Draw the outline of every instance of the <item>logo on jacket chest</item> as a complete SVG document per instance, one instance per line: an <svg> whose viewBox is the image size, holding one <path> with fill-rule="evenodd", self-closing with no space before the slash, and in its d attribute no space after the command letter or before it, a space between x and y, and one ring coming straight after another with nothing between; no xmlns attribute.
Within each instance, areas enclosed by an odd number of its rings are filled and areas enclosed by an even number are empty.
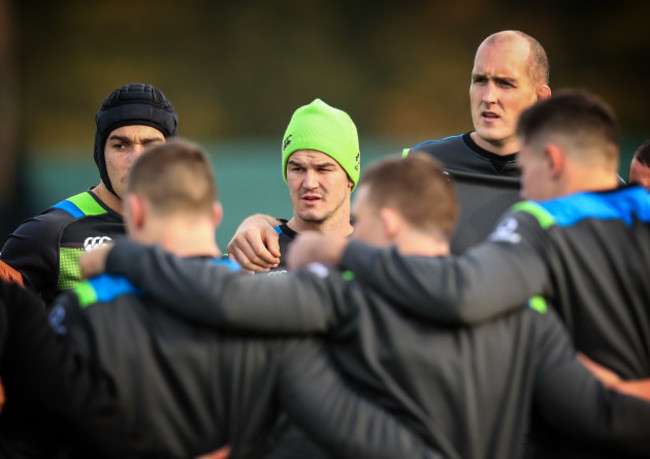
<svg viewBox="0 0 650 459"><path fill-rule="evenodd" d="M89 236L84 241L84 247L85 251L90 252L102 246L108 242L112 240L109 236Z"/></svg>

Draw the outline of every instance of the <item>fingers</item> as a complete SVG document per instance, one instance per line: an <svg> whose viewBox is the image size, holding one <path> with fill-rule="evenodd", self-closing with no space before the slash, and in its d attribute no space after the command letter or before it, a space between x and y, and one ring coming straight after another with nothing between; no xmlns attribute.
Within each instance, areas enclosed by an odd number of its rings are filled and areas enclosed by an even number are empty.
<svg viewBox="0 0 650 459"><path fill-rule="evenodd" d="M2 261L0 261L0 277L8 281L17 283L22 286L24 286L22 275L21 273L13 268Z"/></svg>
<svg viewBox="0 0 650 459"><path fill-rule="evenodd" d="M620 377L614 372L590 359L586 355L579 351L576 356L590 372L604 384L607 386L613 385L620 381Z"/></svg>
<svg viewBox="0 0 650 459"><path fill-rule="evenodd" d="M1 379L0 382L0 413L2 412L2 408L5 402L5 395L4 390Z"/></svg>
<svg viewBox="0 0 650 459"><path fill-rule="evenodd" d="M228 445L225 446L213 452L198 456L194 459L227 459L229 456L231 449Z"/></svg>
<svg viewBox="0 0 650 459"><path fill-rule="evenodd" d="M279 236L275 230L270 228L265 228L264 233L264 238L266 247L269 253L279 261L281 254L279 242Z"/></svg>
<svg viewBox="0 0 650 459"><path fill-rule="evenodd" d="M271 228L267 226L263 227L252 227L235 235L228 246L229 257L237 261L244 268L256 272L265 271L277 267L280 261L279 238L278 234Z"/></svg>
<svg viewBox="0 0 650 459"><path fill-rule="evenodd" d="M89 278L101 274L105 271L106 261L108 254L112 248L112 244L106 244L101 247L90 252L86 252L81 256L79 261L82 278Z"/></svg>

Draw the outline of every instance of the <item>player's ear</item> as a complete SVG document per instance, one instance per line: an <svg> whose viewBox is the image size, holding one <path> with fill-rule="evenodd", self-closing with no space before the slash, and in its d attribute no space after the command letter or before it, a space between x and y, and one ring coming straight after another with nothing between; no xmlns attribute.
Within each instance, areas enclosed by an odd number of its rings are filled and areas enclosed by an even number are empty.
<svg viewBox="0 0 650 459"><path fill-rule="evenodd" d="M213 226L217 229L222 221L223 215L223 208L220 202L216 200L213 204L212 217Z"/></svg>
<svg viewBox="0 0 650 459"><path fill-rule="evenodd" d="M539 101L550 98L551 96L551 90L549 86L547 85L541 85L536 88L536 91L537 101Z"/></svg>
<svg viewBox="0 0 650 459"><path fill-rule="evenodd" d="M394 241L398 234L401 228L402 222L402 217L398 212L391 208L384 207L380 209L380 216L382 221L383 227L384 232L390 242Z"/></svg>
<svg viewBox="0 0 650 459"><path fill-rule="evenodd" d="M130 222L133 228L139 229L143 227L145 219L145 207L143 202L137 195L133 194L128 194L126 201L125 216Z"/></svg>
<svg viewBox="0 0 650 459"><path fill-rule="evenodd" d="M556 177L560 175L564 169L566 160L564 152L558 145L552 143L548 143L545 148L544 151L548 160L551 171L553 177Z"/></svg>

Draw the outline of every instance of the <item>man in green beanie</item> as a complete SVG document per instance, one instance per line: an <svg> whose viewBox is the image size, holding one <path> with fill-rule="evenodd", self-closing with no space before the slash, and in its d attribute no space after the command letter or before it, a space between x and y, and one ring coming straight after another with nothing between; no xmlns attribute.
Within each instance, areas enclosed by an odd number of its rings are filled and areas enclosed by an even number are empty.
<svg viewBox="0 0 650 459"><path fill-rule="evenodd" d="M293 114L282 141L282 173L288 185L294 213L290 220L277 219L260 214L247 218L242 224L228 247L230 257L241 263L244 268L254 271L267 270L261 266L271 265L275 269L283 269L288 246L299 232L310 230L336 235L348 236L353 230L350 220L350 197L360 175L360 155L357 130L354 123L348 114L327 104L319 99L299 108ZM268 247L273 259L262 261L256 254L262 244Z"/></svg>

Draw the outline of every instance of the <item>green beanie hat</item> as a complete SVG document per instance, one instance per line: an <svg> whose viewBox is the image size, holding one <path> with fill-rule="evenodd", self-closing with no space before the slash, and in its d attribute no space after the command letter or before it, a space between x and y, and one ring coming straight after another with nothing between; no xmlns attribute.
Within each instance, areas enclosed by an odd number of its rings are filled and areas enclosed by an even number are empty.
<svg viewBox="0 0 650 459"><path fill-rule="evenodd" d="M287 180L287 166L288 158L295 152L299 150L316 150L324 153L333 158L346 172L353 183L353 190L357 183L360 173L360 154L357 130L354 123L348 114L343 111L330 106L318 98L311 103L298 108L294 113L284 135L282 147L282 166L284 179Z"/></svg>

